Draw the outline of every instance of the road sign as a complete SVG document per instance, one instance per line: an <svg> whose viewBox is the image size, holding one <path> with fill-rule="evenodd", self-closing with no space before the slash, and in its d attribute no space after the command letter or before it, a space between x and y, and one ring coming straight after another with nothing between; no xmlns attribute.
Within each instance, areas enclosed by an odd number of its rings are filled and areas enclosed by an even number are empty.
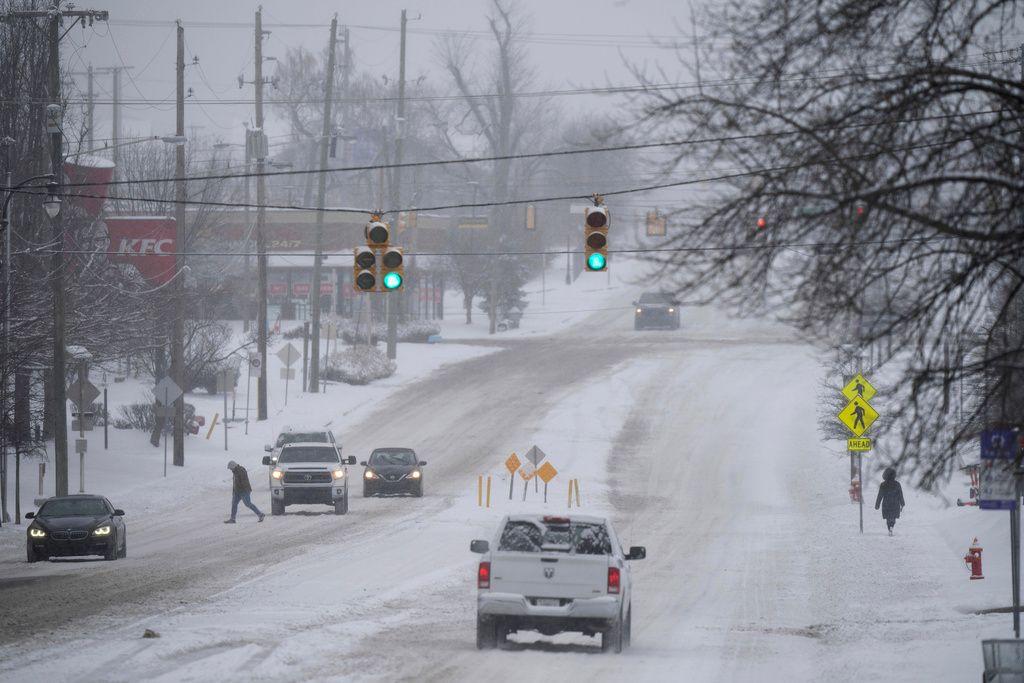
<svg viewBox="0 0 1024 683"><path fill-rule="evenodd" d="M532 463L534 467L538 466L540 462L546 459L546 454L535 445L526 453L526 459Z"/></svg>
<svg viewBox="0 0 1024 683"><path fill-rule="evenodd" d="M293 368L281 368L280 373L280 378L284 380L294 380L296 375L296 370Z"/></svg>
<svg viewBox="0 0 1024 683"><path fill-rule="evenodd" d="M165 376L154 388L154 394L157 401L165 406L169 406L181 397L182 391L179 387L169 376Z"/></svg>
<svg viewBox="0 0 1024 683"><path fill-rule="evenodd" d="M94 428L94 417L88 413L84 419L84 425L82 419L73 419L71 427L72 431L92 431Z"/></svg>
<svg viewBox="0 0 1024 683"><path fill-rule="evenodd" d="M83 454L87 452L87 439L75 439L75 452L79 454Z"/></svg>
<svg viewBox="0 0 1024 683"><path fill-rule="evenodd" d="M506 459L504 464L510 473L514 473L520 468L521 462L517 455L514 452Z"/></svg>
<svg viewBox="0 0 1024 683"><path fill-rule="evenodd" d="M524 481L528 481L535 476L536 470L531 463L525 463L520 467L519 472L520 476L522 477Z"/></svg>
<svg viewBox="0 0 1024 683"><path fill-rule="evenodd" d="M90 381L86 380L83 386L77 379L67 387L67 399L71 401L80 410L87 408L99 397L100 392Z"/></svg>
<svg viewBox="0 0 1024 683"><path fill-rule="evenodd" d="M877 391L861 373L858 373L842 390L843 395L850 400L858 398L869 401L876 395Z"/></svg>
<svg viewBox="0 0 1024 683"><path fill-rule="evenodd" d="M877 412L864 400L857 398L850 401L850 403L838 414L838 418L855 436L860 437L874 422L879 416Z"/></svg>
<svg viewBox="0 0 1024 683"><path fill-rule="evenodd" d="M537 475L543 480L545 484L549 483L558 473L557 469L549 462L545 462L537 471Z"/></svg>
<svg viewBox="0 0 1024 683"><path fill-rule="evenodd" d="M848 440L848 451L863 452L870 451L873 446L871 438L852 438Z"/></svg>
<svg viewBox="0 0 1024 683"><path fill-rule="evenodd" d="M1015 509L1016 499L1016 483L1014 473L1014 461L1005 459L987 459L981 462L980 475L980 483L978 495L978 507L982 509L997 510L1010 510Z"/></svg>
<svg viewBox="0 0 1024 683"><path fill-rule="evenodd" d="M232 370L226 369L216 374L216 389L217 393L225 393L235 388L235 379Z"/></svg>
<svg viewBox="0 0 1024 683"><path fill-rule="evenodd" d="M1012 460L1016 459L1018 441L1016 432L1011 429L988 429L982 431L980 439L980 459L985 460Z"/></svg>
<svg viewBox="0 0 1024 683"><path fill-rule="evenodd" d="M292 365L301 358L301 355L295 346L289 342L276 354L283 364L288 367Z"/></svg>

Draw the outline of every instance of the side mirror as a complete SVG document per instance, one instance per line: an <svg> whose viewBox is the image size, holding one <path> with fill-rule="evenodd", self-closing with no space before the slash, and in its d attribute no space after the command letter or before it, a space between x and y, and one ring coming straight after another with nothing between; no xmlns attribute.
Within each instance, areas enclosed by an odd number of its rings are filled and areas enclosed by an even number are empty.
<svg viewBox="0 0 1024 683"><path fill-rule="evenodd" d="M418 466L422 467L427 465L427 462L425 461L419 461L418 464Z"/></svg>
<svg viewBox="0 0 1024 683"><path fill-rule="evenodd" d="M350 465L354 465L356 464L356 460L355 456L349 456L344 460L345 464Z"/></svg>
<svg viewBox="0 0 1024 683"><path fill-rule="evenodd" d="M124 516L125 514L124 510L120 509L115 509L113 513L114 516Z"/></svg>
<svg viewBox="0 0 1024 683"><path fill-rule="evenodd" d="M479 554L483 554L488 552L489 548L489 542L485 540L472 540L470 546L471 552Z"/></svg>
<svg viewBox="0 0 1024 683"><path fill-rule="evenodd" d="M633 306L637 306L639 301L635 300L631 302Z"/></svg>
<svg viewBox="0 0 1024 683"><path fill-rule="evenodd" d="M359 464L364 467L367 467L367 462L365 461L361 461Z"/></svg>
<svg viewBox="0 0 1024 683"><path fill-rule="evenodd" d="M264 448L265 452L272 452L274 447L270 444L265 444Z"/></svg>
<svg viewBox="0 0 1024 683"><path fill-rule="evenodd" d="M272 462L272 460L270 456L264 456L262 459L262 464L265 466L270 466Z"/></svg>
<svg viewBox="0 0 1024 683"><path fill-rule="evenodd" d="M641 546L631 546L629 551L625 558L627 560L641 560L646 558L646 551L645 547Z"/></svg>
<svg viewBox="0 0 1024 683"><path fill-rule="evenodd" d="M24 517L28 519L32 519L36 516L34 512L28 512L26 513L25 513Z"/></svg>

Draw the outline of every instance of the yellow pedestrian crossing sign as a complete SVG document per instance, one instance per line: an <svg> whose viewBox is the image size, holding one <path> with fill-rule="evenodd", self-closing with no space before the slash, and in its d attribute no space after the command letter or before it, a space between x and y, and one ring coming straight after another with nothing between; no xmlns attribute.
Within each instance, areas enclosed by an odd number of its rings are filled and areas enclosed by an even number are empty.
<svg viewBox="0 0 1024 683"><path fill-rule="evenodd" d="M842 390L843 395L850 400L858 398L869 401L874 397L877 391L861 373L858 373Z"/></svg>
<svg viewBox="0 0 1024 683"><path fill-rule="evenodd" d="M859 398L855 398L838 414L838 418L856 437L861 437L864 433L874 422L880 416L866 401Z"/></svg>

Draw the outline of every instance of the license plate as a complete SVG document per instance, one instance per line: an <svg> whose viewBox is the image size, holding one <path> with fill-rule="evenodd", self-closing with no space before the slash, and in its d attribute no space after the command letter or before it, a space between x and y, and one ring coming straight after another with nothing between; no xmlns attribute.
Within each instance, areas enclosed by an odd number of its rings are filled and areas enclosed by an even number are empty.
<svg viewBox="0 0 1024 683"><path fill-rule="evenodd" d="M535 600L537 606L558 607L560 606L560 600L556 598L539 598Z"/></svg>

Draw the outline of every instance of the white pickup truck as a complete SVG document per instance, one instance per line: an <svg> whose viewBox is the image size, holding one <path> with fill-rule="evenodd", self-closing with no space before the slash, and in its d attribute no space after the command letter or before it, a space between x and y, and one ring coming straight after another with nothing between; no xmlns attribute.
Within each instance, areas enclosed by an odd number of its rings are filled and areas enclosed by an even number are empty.
<svg viewBox="0 0 1024 683"><path fill-rule="evenodd" d="M483 539L471 541L471 550L482 555L478 568L477 648L493 648L504 643L508 635L520 630L532 630L548 636L563 632L578 632L588 635L601 634L601 650L619 652L631 642L632 584L628 561L645 559L646 549L635 545L625 553L611 524L605 518L579 515L567 516L513 515L503 518L493 544Z"/></svg>
<svg viewBox="0 0 1024 683"><path fill-rule="evenodd" d="M354 456L343 458L334 442L285 444L279 452L276 461L272 461L270 456L263 457L263 464L271 467L271 515L283 515L287 506L295 504L324 504L333 506L336 514L348 514L348 478L345 465L355 464Z"/></svg>

